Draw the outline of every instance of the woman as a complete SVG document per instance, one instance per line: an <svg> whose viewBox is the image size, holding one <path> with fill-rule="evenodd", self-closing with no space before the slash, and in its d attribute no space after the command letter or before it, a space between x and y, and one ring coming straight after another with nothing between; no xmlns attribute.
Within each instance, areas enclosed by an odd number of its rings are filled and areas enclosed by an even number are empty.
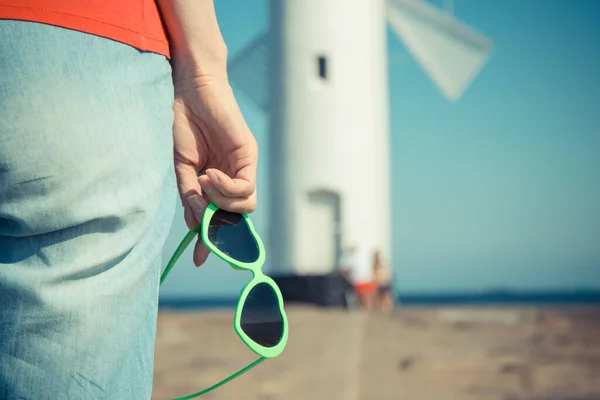
<svg viewBox="0 0 600 400"><path fill-rule="evenodd" d="M228 211L248 213L256 207L255 180L257 161L257 145L239 110L226 74L227 50L220 33L212 0L0 0L0 399L149 399L151 395L161 251L173 218L175 202L175 177L188 228L198 224L209 201ZM193 256L196 265L202 265L209 251L198 241Z"/></svg>
<svg viewBox="0 0 600 400"><path fill-rule="evenodd" d="M377 306L383 311L388 312L392 310L394 306L394 302L392 286L392 274L389 268L384 263L382 254L380 250L378 250L374 253L373 262L373 270L376 286L377 284Z"/></svg>

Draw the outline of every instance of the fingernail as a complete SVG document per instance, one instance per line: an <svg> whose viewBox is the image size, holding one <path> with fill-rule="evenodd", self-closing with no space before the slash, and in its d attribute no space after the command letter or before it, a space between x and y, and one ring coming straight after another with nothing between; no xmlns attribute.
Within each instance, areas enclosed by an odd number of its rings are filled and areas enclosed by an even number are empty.
<svg viewBox="0 0 600 400"><path fill-rule="evenodd" d="M214 170L210 169L209 169L205 171L207 172L206 173L209 177L213 183L218 183L219 181L219 180L218 176Z"/></svg>
<svg viewBox="0 0 600 400"><path fill-rule="evenodd" d="M201 196L197 194L193 194L188 197L188 202L197 221L199 222L202 220L202 216L207 206L206 202Z"/></svg>

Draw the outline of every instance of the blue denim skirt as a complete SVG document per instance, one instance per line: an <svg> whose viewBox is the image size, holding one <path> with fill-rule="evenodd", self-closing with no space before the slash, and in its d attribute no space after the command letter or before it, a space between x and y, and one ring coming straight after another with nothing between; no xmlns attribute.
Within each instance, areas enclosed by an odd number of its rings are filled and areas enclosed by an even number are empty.
<svg viewBox="0 0 600 400"><path fill-rule="evenodd" d="M108 39L43 24L0 19L0 399L147 399L151 398L161 250L173 220L176 192L172 161L172 115L173 92L170 64L164 56L144 52Z"/></svg>

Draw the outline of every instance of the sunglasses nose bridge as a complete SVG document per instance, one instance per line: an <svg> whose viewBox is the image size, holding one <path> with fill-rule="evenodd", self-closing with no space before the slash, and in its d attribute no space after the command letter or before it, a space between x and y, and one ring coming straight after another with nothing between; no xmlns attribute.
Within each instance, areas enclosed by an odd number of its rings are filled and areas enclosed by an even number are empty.
<svg viewBox="0 0 600 400"><path fill-rule="evenodd" d="M252 287L264 281L265 276L262 272L260 268L252 268L248 270L252 273L252 277L248 285Z"/></svg>

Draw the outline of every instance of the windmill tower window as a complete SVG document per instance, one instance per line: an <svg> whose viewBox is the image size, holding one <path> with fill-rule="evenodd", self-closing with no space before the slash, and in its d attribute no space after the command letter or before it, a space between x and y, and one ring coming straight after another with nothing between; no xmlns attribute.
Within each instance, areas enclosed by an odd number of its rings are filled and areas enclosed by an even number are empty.
<svg viewBox="0 0 600 400"><path fill-rule="evenodd" d="M328 80L327 67L327 58L321 55L317 57L318 77L323 80Z"/></svg>

